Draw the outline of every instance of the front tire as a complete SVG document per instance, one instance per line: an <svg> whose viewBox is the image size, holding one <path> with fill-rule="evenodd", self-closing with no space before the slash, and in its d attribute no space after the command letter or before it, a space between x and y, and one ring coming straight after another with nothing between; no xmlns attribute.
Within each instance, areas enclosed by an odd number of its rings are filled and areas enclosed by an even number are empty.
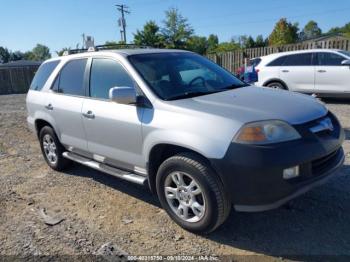
<svg viewBox="0 0 350 262"><path fill-rule="evenodd" d="M53 169L57 171L60 171L66 168L70 163L69 159L64 158L62 154L66 151L58 139L53 129L49 126L45 126L40 130L39 137L40 144L42 153L48 165Z"/></svg>
<svg viewBox="0 0 350 262"><path fill-rule="evenodd" d="M156 181L157 193L162 206L171 218L182 227L192 232L201 233L208 233L213 231L224 222L229 214L231 208L231 204L226 196L222 182L205 160L195 154L189 153L182 153L169 158L162 163L158 170Z"/></svg>

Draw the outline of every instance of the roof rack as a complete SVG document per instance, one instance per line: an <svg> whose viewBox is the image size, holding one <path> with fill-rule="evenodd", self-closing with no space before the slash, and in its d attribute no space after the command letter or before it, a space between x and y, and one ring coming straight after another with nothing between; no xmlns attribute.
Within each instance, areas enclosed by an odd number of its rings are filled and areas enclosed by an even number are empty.
<svg viewBox="0 0 350 262"><path fill-rule="evenodd" d="M87 50L86 48L80 49L73 49L65 51L64 50L63 56L69 55L72 54L76 54L80 53L97 51L119 49L126 49L145 48L153 48L149 46L130 44L109 44L107 45L98 45L94 47L89 47Z"/></svg>

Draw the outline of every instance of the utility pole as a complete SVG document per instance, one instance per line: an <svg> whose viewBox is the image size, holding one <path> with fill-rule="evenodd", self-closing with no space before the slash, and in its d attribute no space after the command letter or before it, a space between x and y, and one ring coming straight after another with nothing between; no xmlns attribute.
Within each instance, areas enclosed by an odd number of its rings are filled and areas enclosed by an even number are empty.
<svg viewBox="0 0 350 262"><path fill-rule="evenodd" d="M125 14L130 14L130 11L129 11L127 6L123 4L118 4L116 5L119 12L120 11L121 13L121 18L119 18L119 26L122 27L121 34L122 38L122 42L123 40L125 44L126 42L126 25Z"/></svg>

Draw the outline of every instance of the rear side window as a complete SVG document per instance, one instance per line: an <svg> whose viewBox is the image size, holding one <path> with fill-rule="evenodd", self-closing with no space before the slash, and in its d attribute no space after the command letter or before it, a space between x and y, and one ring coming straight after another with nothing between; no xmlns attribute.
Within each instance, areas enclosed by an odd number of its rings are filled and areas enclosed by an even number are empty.
<svg viewBox="0 0 350 262"><path fill-rule="evenodd" d="M51 74L55 68L56 68L60 61L59 60L55 61L47 62L41 65L36 73L30 86L30 89L40 91L43 87Z"/></svg>
<svg viewBox="0 0 350 262"><path fill-rule="evenodd" d="M60 74L59 81L58 92L66 94L73 95L84 96L85 94L84 81L85 70L87 61L87 59L79 59L77 60L73 60L68 62L61 71Z"/></svg>
<svg viewBox="0 0 350 262"><path fill-rule="evenodd" d="M340 66L342 61L347 59L337 54L333 53L320 52L319 54L318 52L318 65L323 66Z"/></svg>
<svg viewBox="0 0 350 262"><path fill-rule="evenodd" d="M254 66L255 67L259 65L261 61L261 58L256 58L249 60L248 65L249 66Z"/></svg>
<svg viewBox="0 0 350 262"><path fill-rule="evenodd" d="M312 65L312 53L305 53L301 54L297 54L291 55L286 56L283 66L308 66Z"/></svg>
<svg viewBox="0 0 350 262"><path fill-rule="evenodd" d="M282 66L286 58L286 56L281 56L283 57L280 57L274 60L267 65L268 66Z"/></svg>
<svg viewBox="0 0 350 262"><path fill-rule="evenodd" d="M109 97L109 92L110 88L115 87L123 87L121 86L133 87L134 85L133 80L122 66L116 61L110 59L106 59L93 59L90 76L90 96L95 98L99 98L108 99Z"/></svg>

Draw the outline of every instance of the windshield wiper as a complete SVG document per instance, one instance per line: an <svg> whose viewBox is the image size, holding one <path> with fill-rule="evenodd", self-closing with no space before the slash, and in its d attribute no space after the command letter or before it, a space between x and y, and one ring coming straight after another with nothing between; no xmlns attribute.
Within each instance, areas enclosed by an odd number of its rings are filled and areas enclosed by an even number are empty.
<svg viewBox="0 0 350 262"><path fill-rule="evenodd" d="M225 87L221 89L222 91L229 90L237 88L245 87L251 85L247 83L244 83L240 85L233 84Z"/></svg>
<svg viewBox="0 0 350 262"><path fill-rule="evenodd" d="M249 86L249 84L245 83L240 85L233 84L215 91L201 91L187 92L183 94L178 95L164 99L165 100L167 101L181 99L190 98L198 96L206 95L216 93L225 91L242 87Z"/></svg>
<svg viewBox="0 0 350 262"><path fill-rule="evenodd" d="M221 91L222 90L218 90L214 91L203 91L187 92L183 94L179 95L178 95L164 99L165 100L167 101L181 99L190 98L198 96L206 95L216 93Z"/></svg>

